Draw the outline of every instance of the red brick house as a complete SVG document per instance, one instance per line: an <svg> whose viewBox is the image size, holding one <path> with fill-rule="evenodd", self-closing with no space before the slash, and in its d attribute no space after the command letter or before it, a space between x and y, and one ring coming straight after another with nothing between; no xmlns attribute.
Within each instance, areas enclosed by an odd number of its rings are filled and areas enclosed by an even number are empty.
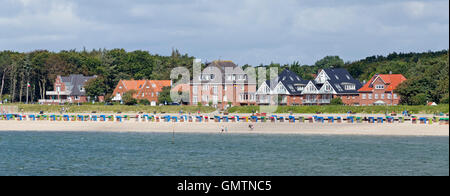
<svg viewBox="0 0 450 196"><path fill-rule="evenodd" d="M190 104L193 105L199 105L197 104L216 106L214 107L224 108L229 105L230 102L232 107L233 106L256 105L256 79L252 77L231 61L216 61L207 64L206 67L199 76L195 76L191 82L190 87Z"/></svg>
<svg viewBox="0 0 450 196"><path fill-rule="evenodd" d="M376 74L373 78L360 89L358 90L359 94L360 103L362 106L381 105L398 105L400 102L400 97L394 92L398 85L407 80L403 75L399 74Z"/></svg>
<svg viewBox="0 0 450 196"><path fill-rule="evenodd" d="M122 98L125 93L133 90L137 93L132 94L135 99L146 99L150 102L152 106L156 106L158 102L158 97L160 92L162 92L163 87L169 87L173 84L171 80L120 80L113 93L113 101L122 101Z"/></svg>
<svg viewBox="0 0 450 196"><path fill-rule="evenodd" d="M97 76L70 75L66 77L60 76L58 75L55 81L54 86L54 90L46 92L47 99L39 100L39 103L44 104L53 104L76 103L84 103L89 101L87 95L86 97L85 85L89 80L97 78Z"/></svg>

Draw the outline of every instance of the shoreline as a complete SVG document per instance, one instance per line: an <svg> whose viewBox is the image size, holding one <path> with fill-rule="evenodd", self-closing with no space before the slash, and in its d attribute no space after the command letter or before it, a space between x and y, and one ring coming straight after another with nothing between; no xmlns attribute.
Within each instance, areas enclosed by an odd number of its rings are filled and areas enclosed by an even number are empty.
<svg viewBox="0 0 450 196"><path fill-rule="evenodd" d="M381 136L449 136L449 125L431 124L433 125L425 124L396 123L390 124L372 124L364 123L360 124L336 123L331 124L327 123L292 123L286 122L268 123L245 123L247 122L227 123L206 122L200 123L184 123L162 122L158 123L150 122L135 122L131 121L119 122L75 122L53 121L0 121L0 132L28 131L41 132L107 132L130 133L194 133L198 134L207 133L221 133L222 126L229 130L224 134L283 134L316 135L356 135ZM253 132L247 127L251 124L255 126Z"/></svg>

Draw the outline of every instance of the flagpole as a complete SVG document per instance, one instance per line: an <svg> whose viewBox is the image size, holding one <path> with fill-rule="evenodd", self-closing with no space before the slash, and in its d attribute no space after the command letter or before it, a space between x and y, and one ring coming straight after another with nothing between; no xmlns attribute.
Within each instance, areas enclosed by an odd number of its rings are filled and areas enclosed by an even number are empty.
<svg viewBox="0 0 450 196"><path fill-rule="evenodd" d="M26 104L28 104L28 94L29 86L30 86L29 82L27 82L27 86L26 95Z"/></svg>

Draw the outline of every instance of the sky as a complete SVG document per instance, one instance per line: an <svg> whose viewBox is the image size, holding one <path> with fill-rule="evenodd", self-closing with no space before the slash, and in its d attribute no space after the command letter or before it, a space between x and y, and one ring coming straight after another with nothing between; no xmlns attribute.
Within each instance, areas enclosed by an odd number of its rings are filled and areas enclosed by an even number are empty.
<svg viewBox="0 0 450 196"><path fill-rule="evenodd" d="M0 50L9 50L25 52L41 49L55 51L85 48L89 50L103 48L109 49L123 48L128 51L145 50L153 54L170 55L173 48L205 61L222 60L231 60L240 65L248 64L253 65L268 64L272 62L284 64L298 61L302 64L312 64L328 55L339 56L346 61L353 61L376 55L386 55L393 52L422 52L449 49L449 0L443 0L306 0L125 0L0 0Z"/></svg>

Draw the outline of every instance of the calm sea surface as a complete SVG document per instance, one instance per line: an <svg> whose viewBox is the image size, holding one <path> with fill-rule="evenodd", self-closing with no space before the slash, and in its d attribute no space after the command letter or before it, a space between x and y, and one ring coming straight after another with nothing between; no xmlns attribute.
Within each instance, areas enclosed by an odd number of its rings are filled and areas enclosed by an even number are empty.
<svg viewBox="0 0 450 196"><path fill-rule="evenodd" d="M198 134L176 134L173 145L171 133L102 133L58 132L0 132L0 175L131 175L172 176L176 175L191 176L218 175L235 176L247 175L266 176L293 175L297 176L312 175L449 175L449 137L390 137L368 136L316 136L294 135L264 135Z"/></svg>

